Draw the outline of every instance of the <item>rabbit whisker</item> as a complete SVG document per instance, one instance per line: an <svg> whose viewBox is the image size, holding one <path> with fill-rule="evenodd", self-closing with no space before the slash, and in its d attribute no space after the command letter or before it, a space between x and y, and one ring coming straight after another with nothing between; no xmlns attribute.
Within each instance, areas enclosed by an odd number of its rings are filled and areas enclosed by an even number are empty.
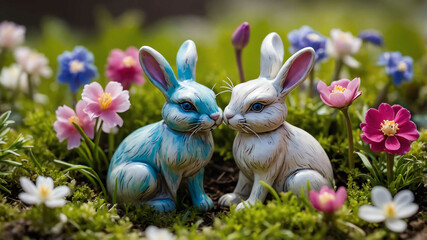
<svg viewBox="0 0 427 240"><path fill-rule="evenodd" d="M231 91L232 89L230 87L226 86L220 86L220 88L222 88L227 89Z"/></svg>
<svg viewBox="0 0 427 240"><path fill-rule="evenodd" d="M233 83L229 77L226 78L229 80L232 87L233 88L234 88L234 84Z"/></svg>
<svg viewBox="0 0 427 240"><path fill-rule="evenodd" d="M230 92L231 94L231 90L224 90L220 92L215 95L217 96L223 93Z"/></svg>
<svg viewBox="0 0 427 240"><path fill-rule="evenodd" d="M247 133L249 132L244 129L245 126L241 126L241 130L245 132L246 133Z"/></svg>
<svg viewBox="0 0 427 240"><path fill-rule="evenodd" d="M244 129L245 127L247 129L256 135L260 141L262 141L258 134L249 127L250 126L244 125Z"/></svg>
<svg viewBox="0 0 427 240"><path fill-rule="evenodd" d="M194 134L201 129L203 128L200 126L197 128L190 134L189 138L190 140L193 134Z"/></svg>
<svg viewBox="0 0 427 240"><path fill-rule="evenodd" d="M227 87L228 85L231 90L234 86L226 81L224 79L223 82L227 85Z"/></svg>
<svg viewBox="0 0 427 240"><path fill-rule="evenodd" d="M213 91L217 83L215 83L211 89Z"/></svg>

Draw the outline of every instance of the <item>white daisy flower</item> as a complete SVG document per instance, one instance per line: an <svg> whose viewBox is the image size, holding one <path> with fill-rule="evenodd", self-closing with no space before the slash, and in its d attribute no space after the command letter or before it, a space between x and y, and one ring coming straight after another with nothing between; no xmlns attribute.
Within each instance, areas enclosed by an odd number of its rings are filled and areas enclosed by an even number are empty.
<svg viewBox="0 0 427 240"><path fill-rule="evenodd" d="M413 193L409 190L405 190L401 191L395 195L393 200L391 194L385 187L377 186L372 189L371 194L371 198L374 206L368 205L364 205L360 207L358 213L359 217L366 221L371 222L380 222L385 221L386 227L395 232L402 232L406 230L407 226L406 222L401 219L410 217L416 213L418 209L418 204L413 203L414 197Z"/></svg>
<svg viewBox="0 0 427 240"><path fill-rule="evenodd" d="M52 208L59 207L65 205L66 201L64 198L70 193L70 189L66 186L59 186L55 188L53 182L52 178L48 177L38 176L36 180L36 186L29 178L21 177L20 180L21 186L25 192L19 194L19 198L25 203L30 205L44 203L48 207Z"/></svg>
<svg viewBox="0 0 427 240"><path fill-rule="evenodd" d="M3 48L13 48L21 44L24 40L25 36L25 32L26 30L24 26L21 26L9 21L4 21L0 23L0 47Z"/></svg>
<svg viewBox="0 0 427 240"><path fill-rule="evenodd" d="M42 77L48 78L52 75L52 71L48 64L49 64L49 62L45 55L42 54L27 47L19 47L15 50L14 54L16 61L25 72L31 75L40 76L44 76Z"/></svg>
<svg viewBox="0 0 427 240"><path fill-rule="evenodd" d="M360 65L358 61L354 59L351 55L352 55L358 52L360 48L362 43L362 39L354 36L349 32L344 32L339 29L332 29L330 33L331 37L327 42L326 48L328 55L334 58L339 58L347 65L353 68L357 68Z"/></svg>
<svg viewBox="0 0 427 240"><path fill-rule="evenodd" d="M155 226L149 226L148 228L147 226L145 233L148 240L174 240L176 239L174 235L166 229L162 228L158 228Z"/></svg>

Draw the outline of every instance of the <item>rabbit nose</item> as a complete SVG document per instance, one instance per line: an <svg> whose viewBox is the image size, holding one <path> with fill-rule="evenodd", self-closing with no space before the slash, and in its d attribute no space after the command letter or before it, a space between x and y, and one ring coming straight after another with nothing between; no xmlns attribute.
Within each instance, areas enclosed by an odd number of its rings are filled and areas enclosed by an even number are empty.
<svg viewBox="0 0 427 240"><path fill-rule="evenodd" d="M220 118L220 114L218 113L213 113L215 114L211 114L210 117L211 119L215 121L218 120L219 116Z"/></svg>
<svg viewBox="0 0 427 240"><path fill-rule="evenodd" d="M228 120L234 117L234 115L230 114L225 114L225 116Z"/></svg>

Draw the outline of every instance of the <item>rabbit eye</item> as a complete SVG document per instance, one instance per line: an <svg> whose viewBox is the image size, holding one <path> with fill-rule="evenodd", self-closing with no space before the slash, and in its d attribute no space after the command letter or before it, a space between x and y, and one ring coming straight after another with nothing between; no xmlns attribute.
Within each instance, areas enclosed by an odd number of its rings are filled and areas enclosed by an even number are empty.
<svg viewBox="0 0 427 240"><path fill-rule="evenodd" d="M181 103L181 108L185 111L190 111L194 110L194 111L196 110L194 106L189 102L185 102Z"/></svg>
<svg viewBox="0 0 427 240"><path fill-rule="evenodd" d="M251 109L252 111L259 112L263 110L264 106L263 104L259 103L254 103L251 107Z"/></svg>

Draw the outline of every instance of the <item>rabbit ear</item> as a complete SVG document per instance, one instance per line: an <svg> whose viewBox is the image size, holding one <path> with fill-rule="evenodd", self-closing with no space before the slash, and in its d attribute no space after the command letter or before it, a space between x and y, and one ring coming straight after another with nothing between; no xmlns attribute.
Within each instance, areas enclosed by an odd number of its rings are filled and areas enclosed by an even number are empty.
<svg viewBox="0 0 427 240"><path fill-rule="evenodd" d="M284 49L282 41L280 37L277 33L273 32L273 33L268 34L265 38L262 43L261 50L261 68L260 77L265 77L263 78L271 79L275 78L279 70L282 65L284 53Z"/></svg>
<svg viewBox="0 0 427 240"><path fill-rule="evenodd" d="M179 84L175 76L171 67L165 58L158 52L152 48L147 46L142 46L139 51L139 57L140 63L145 73L153 84L162 91L162 92L168 101L170 94L174 88L178 87Z"/></svg>
<svg viewBox="0 0 427 240"><path fill-rule="evenodd" d="M187 80L191 80L195 81L195 77L196 63L198 58L195 43L191 40L186 40L181 46L177 54L176 61L178 74L178 78L180 81Z"/></svg>
<svg viewBox="0 0 427 240"><path fill-rule="evenodd" d="M302 49L293 55L287 60L274 80L274 84L276 88L284 97L291 92L295 88L305 80L312 69L314 65L315 61L315 53L312 47L308 47L303 49Z"/></svg>

